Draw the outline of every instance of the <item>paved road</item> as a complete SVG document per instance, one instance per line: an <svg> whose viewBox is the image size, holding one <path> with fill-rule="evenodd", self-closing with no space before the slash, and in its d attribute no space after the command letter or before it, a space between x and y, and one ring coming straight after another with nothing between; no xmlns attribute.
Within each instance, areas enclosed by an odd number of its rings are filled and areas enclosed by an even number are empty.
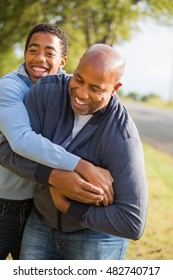
<svg viewBox="0 0 173 280"><path fill-rule="evenodd" d="M129 112L135 122L142 140L150 144L156 148L173 156L173 111L166 110L164 109L160 109L151 107L147 107L143 105L137 104L125 104L125 105Z"/></svg>

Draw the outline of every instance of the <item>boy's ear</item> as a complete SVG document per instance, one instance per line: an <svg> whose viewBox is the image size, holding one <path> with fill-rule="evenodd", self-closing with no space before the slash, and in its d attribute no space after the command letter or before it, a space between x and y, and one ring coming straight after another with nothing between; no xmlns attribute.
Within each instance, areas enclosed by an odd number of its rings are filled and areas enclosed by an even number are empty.
<svg viewBox="0 0 173 280"><path fill-rule="evenodd" d="M62 69L65 65L67 61L67 56L65 56L61 58L61 62L59 67Z"/></svg>

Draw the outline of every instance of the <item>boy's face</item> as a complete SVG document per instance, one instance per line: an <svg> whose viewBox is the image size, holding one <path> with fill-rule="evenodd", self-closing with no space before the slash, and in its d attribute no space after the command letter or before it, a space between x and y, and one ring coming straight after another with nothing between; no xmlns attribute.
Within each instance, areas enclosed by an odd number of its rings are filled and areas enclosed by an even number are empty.
<svg viewBox="0 0 173 280"><path fill-rule="evenodd" d="M49 75L53 74L57 74L58 70L58 69L63 68L65 64L67 59L66 57L62 57L61 54L60 39L55 35L49 33L39 32L38 33L34 33L29 43L28 49L24 52L25 66L28 74L33 82L35 82L40 78Z"/></svg>

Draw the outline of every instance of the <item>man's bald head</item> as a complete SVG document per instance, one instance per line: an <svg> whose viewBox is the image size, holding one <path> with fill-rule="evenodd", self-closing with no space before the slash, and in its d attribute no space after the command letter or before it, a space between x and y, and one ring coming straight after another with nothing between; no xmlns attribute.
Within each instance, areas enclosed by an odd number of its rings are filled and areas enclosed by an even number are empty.
<svg viewBox="0 0 173 280"><path fill-rule="evenodd" d="M101 71L105 72L109 72L113 75L116 76L116 81L119 81L123 75L125 67L124 59L123 58L121 54L115 49L108 45L104 44L95 44L88 48L88 49L84 54L82 57L80 62L88 61L86 62L89 63L94 63L92 64L99 67L97 68L102 70Z"/></svg>
<svg viewBox="0 0 173 280"><path fill-rule="evenodd" d="M119 52L111 47L107 45L103 44L95 44L88 49L82 57L75 71L73 76L70 81L69 86L69 92L71 99L71 104L73 109L76 114L83 115L93 114L99 110L106 108L110 100L116 93L121 86L122 85L120 81L124 71L124 62Z"/></svg>

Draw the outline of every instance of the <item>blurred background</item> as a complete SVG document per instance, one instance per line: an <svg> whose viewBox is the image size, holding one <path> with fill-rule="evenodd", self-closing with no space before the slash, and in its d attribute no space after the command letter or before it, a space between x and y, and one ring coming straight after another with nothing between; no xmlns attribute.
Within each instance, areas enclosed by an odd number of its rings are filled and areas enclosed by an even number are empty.
<svg viewBox="0 0 173 280"><path fill-rule="evenodd" d="M138 128L144 147L149 194L148 218L145 232L139 241L131 242L126 259L173 259L173 177L173 35L173 0L79 0L74 1L50 0L0 0L0 77L16 69L23 60L23 53L26 36L30 30L37 24L43 22L56 23L66 32L69 44L68 59L65 69L67 73L72 73L78 63L80 57L87 47L95 43L105 43L115 47L125 56L126 70L123 79L123 87L118 94L131 114Z"/></svg>

